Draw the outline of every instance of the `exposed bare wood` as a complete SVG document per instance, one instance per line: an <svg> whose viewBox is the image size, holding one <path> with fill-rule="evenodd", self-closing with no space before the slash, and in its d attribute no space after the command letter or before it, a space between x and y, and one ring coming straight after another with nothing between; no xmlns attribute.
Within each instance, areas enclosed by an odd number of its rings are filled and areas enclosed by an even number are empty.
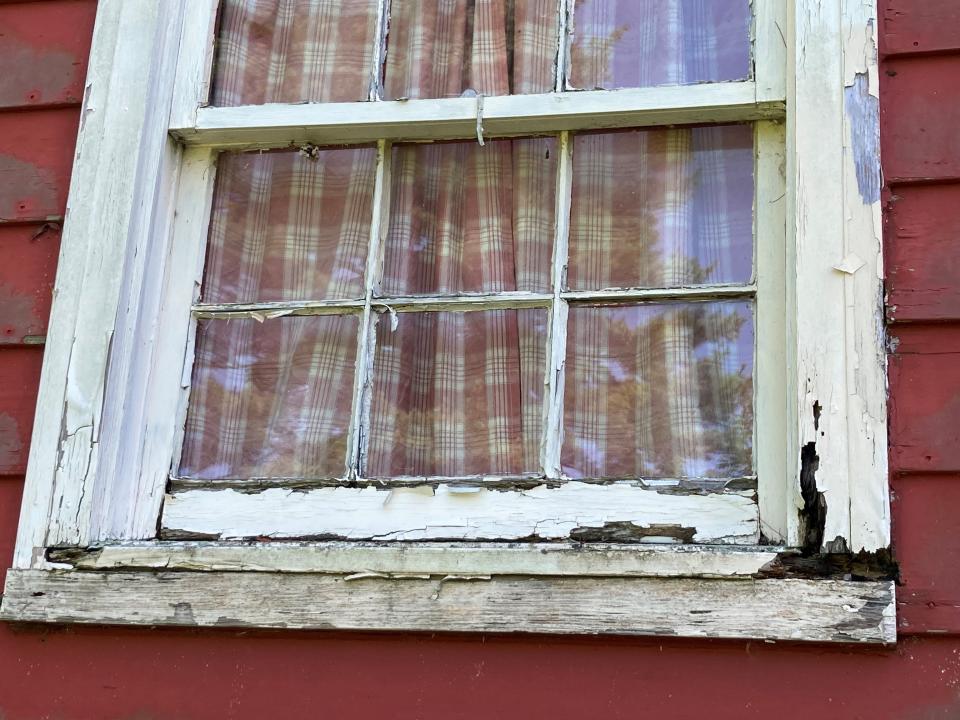
<svg viewBox="0 0 960 720"><path fill-rule="evenodd" d="M796 375L790 380L798 414L790 449L798 468L802 448L809 472L806 476L808 501L826 504L816 540L825 551L878 550L889 545L885 389L885 354L883 346L882 273L880 233L878 117L874 2L844 0L840 3L797 2L790 41L795 75L788 129L788 276L789 338L797 350ZM798 542L804 529L794 516L789 541Z"/></svg>
<svg viewBox="0 0 960 720"><path fill-rule="evenodd" d="M199 109L196 124L171 128L173 135L188 145L202 144L233 148L263 148L310 144L322 145L373 142L380 139L403 140L471 139L476 137L477 106L476 97L350 103L275 104L233 107L208 107ZM542 134L581 128L615 128L746 121L784 117L785 107L782 100L758 102L753 81L617 90L486 97L483 106L484 137Z"/></svg>
<svg viewBox="0 0 960 720"><path fill-rule="evenodd" d="M168 486L171 493L197 489L225 489L230 488L246 492L258 492L271 488L283 488L301 490L338 486L361 487L371 486L381 488L449 485L471 487L484 487L496 489L530 489L545 484L554 486L563 481L555 478L546 478L542 473L510 476L475 475L455 477L399 476L380 478L355 477L351 478L326 477L322 478L286 477L280 478L224 478L212 479L171 477ZM625 480L621 478L578 478L576 482L604 485L627 482L637 487L652 489L665 494L683 494L731 491L757 491L757 480L755 476L734 478L637 478Z"/></svg>
<svg viewBox="0 0 960 720"><path fill-rule="evenodd" d="M120 396L130 389L130 404L137 406L142 367L134 366L130 353L141 341L141 315L156 298L157 284L146 281L145 264L151 234L164 235L171 219L164 204L171 196L170 176L177 173L176 153L169 146L166 131L173 89L175 53L182 9L180 3L105 0L99 6L61 251L42 382L35 423L15 565L22 567L41 560L35 553L48 536L56 542L85 542L91 539L91 513L97 497L112 497L111 485L129 479L126 474L100 470L100 463L113 468L125 429L115 411L129 404ZM153 498L144 493L130 509L132 526L138 526L135 513L158 509Z"/></svg>
<svg viewBox="0 0 960 720"><path fill-rule="evenodd" d="M21 570L9 572L0 617L19 621L199 626L385 630L589 634L629 634L856 643L895 643L894 583L788 579L766 580L722 580L641 578L449 576L425 579L384 578L362 574L347 576L304 574L157 572L70 572Z"/></svg>
<svg viewBox="0 0 960 720"><path fill-rule="evenodd" d="M562 297L566 281L568 257L568 243L572 188L572 163L573 143L570 133L563 133L560 137L559 158L557 176L555 231L552 258L551 282L553 290L546 355L547 359L544 405L544 433L541 445L541 466L546 478L560 478L562 473L560 462L562 439L564 369L566 354L568 316L569 312L567 301Z"/></svg>
<svg viewBox="0 0 960 720"><path fill-rule="evenodd" d="M86 570L184 570L230 572L244 571L351 574L360 571L397 575L564 575L670 577L747 578L755 576L776 560L782 548L747 549L728 546L580 544L560 543L509 544L481 543L255 542L251 543L174 542L142 542L77 550L51 551L55 561Z"/></svg>
<svg viewBox="0 0 960 720"><path fill-rule="evenodd" d="M632 529L637 538L661 537L670 540L682 537L691 543L757 543L757 506L750 491L694 495L663 494L627 483L600 485L570 481L551 488L545 485L529 490L506 490L448 485L392 488L333 487L310 490L268 489L251 495L233 490L192 490L167 496L161 524L166 536L194 535L204 537L237 538L267 536L281 538L321 536L341 539L418 540L466 540L567 539L589 529Z"/></svg>
<svg viewBox="0 0 960 720"><path fill-rule="evenodd" d="M373 312L371 302L377 287L382 266L383 244L388 229L391 177L391 147L388 141L379 141L377 151L377 166L372 205L373 211L365 273L365 293L359 325L351 417L347 442L347 456L345 460L345 472L348 477L354 477L361 473L366 453L365 431L368 424L376 334L375 330L377 319ZM382 11L387 13L387 7L383 6Z"/></svg>
<svg viewBox="0 0 960 720"><path fill-rule="evenodd" d="M667 288L630 288L589 291L559 291L555 294L522 291L495 293L465 293L460 295L444 297L413 296L371 297L370 305L376 312L464 311L506 308L525 308L548 307L558 298L570 303L631 303L677 299L686 301L752 297L757 293L754 285L704 285L698 286ZM262 321L289 315L323 315L361 312L365 305L365 300L287 301L255 303L195 304L193 310L194 317L201 318L251 317Z"/></svg>

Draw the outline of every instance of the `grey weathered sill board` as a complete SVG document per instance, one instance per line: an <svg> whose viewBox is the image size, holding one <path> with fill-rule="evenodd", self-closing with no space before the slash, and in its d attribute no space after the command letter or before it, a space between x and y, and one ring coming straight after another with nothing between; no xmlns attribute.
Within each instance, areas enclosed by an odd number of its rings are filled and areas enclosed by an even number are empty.
<svg viewBox="0 0 960 720"><path fill-rule="evenodd" d="M485 632L641 635L889 644L895 642L894 591L893 582L856 582L832 580L736 580L546 577L439 577L408 579L309 574L156 572L100 572L13 570L8 574L0 619L33 622L351 630Z"/></svg>

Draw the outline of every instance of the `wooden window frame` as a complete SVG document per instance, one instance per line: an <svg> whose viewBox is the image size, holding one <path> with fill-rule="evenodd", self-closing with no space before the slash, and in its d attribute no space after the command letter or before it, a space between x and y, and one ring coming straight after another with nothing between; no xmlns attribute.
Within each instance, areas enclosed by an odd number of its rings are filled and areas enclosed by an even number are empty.
<svg viewBox="0 0 960 720"><path fill-rule="evenodd" d="M648 634L888 643L895 641L893 581L797 576L791 568L801 546L812 552L878 557L889 547L880 219L875 4L858 0L753 0L755 77L742 82L526 96L223 108L206 107L216 3L100 0L13 568L8 573L0 618L25 621L374 629ZM238 309L196 306L217 150L378 141L378 191L382 192L388 140L511 136L531 132L561 132L562 166L571 130L741 121L757 123L757 225L783 229L783 243L757 243L758 328L783 338L760 347L757 456L762 546L589 544L158 541L158 524L189 383L193 317ZM722 494L686 495L640 488L658 518L679 498L711 498L702 516L723 526ZM500 300L512 304L544 300L515 293ZM666 294L705 295L701 287ZM296 312L324 312L323 302ZM786 394L763 391L780 383ZM452 304L490 301L467 297ZM550 423L561 421L555 402Z"/></svg>

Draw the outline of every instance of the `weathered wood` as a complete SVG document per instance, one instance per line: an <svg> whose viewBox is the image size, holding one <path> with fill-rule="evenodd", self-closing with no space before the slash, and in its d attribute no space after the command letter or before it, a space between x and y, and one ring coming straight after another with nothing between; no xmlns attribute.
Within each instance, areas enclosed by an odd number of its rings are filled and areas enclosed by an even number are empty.
<svg viewBox="0 0 960 720"><path fill-rule="evenodd" d="M262 627L312 629L650 635L887 644L895 642L893 583L798 580L701 580L629 578L553 578L460 576L412 579L303 574L154 572L113 573L12 570L7 577L0 618L23 621L235 627Z"/></svg>
<svg viewBox="0 0 960 720"><path fill-rule="evenodd" d="M56 223L42 223L7 226L0 225L0 255L4 260L0 265L0 345L36 345L44 342L52 297L52 289L60 243L60 226Z"/></svg>
<svg viewBox="0 0 960 720"><path fill-rule="evenodd" d="M901 186L896 189L889 205L886 250L887 286L887 318L892 321L943 321L960 319L960 241L960 184Z"/></svg>
<svg viewBox="0 0 960 720"><path fill-rule="evenodd" d="M43 353L42 346L7 347L0 348L0 475L22 475L25 470L29 448Z"/></svg>
<svg viewBox="0 0 960 720"><path fill-rule="evenodd" d="M954 0L886 0L881 19L881 51L887 55L894 55L941 52L960 49L960 34L956 31L960 25L960 5Z"/></svg>
<svg viewBox="0 0 960 720"><path fill-rule="evenodd" d="M80 112L75 107L7 112L0 113L0 224L56 221L60 223L63 219L73 159L72 145L62 142L64 138L76 138Z"/></svg>
<svg viewBox="0 0 960 720"><path fill-rule="evenodd" d="M937 331L927 330L923 354L898 354L891 359L890 370L891 405L890 412L890 456L893 469L898 472L960 472L960 374L957 370L960 365L960 348L941 348Z"/></svg>
<svg viewBox="0 0 960 720"><path fill-rule="evenodd" d="M757 123L755 131L756 166L755 171L754 235L755 275L756 280L754 386L754 462L758 480L758 494L761 534L767 542L780 543L790 537L791 516L795 516L796 500L793 488L784 481L791 476L787 438L791 435L789 403L784 390L787 386L789 359L793 354L787 343L787 331L784 319L788 314L785 287L786 261L786 137L783 123Z"/></svg>
<svg viewBox="0 0 960 720"><path fill-rule="evenodd" d="M889 504L887 488L885 352L883 334L878 91L875 3L847 0L837 3L797 2L790 42L796 74L788 126L787 176L788 184L788 305L797 308L788 318L788 335L797 349L795 372L790 384L794 403L789 453L796 473L801 471L801 448L811 461L803 480L810 500L827 502L824 526L812 540L825 551L872 551L889 546ZM797 517L793 517L789 542L798 542L805 530Z"/></svg>
<svg viewBox="0 0 960 720"><path fill-rule="evenodd" d="M349 103L275 104L252 106L200 108L195 126L172 127L171 132L188 145L200 144L236 148L257 148L371 142L381 139L404 140L476 138L477 100L470 97ZM735 82L620 90L487 97L483 103L483 129L485 137L548 133L585 127L600 128L655 126L675 124L731 122L784 117L784 99L758 102L754 82Z"/></svg>
<svg viewBox="0 0 960 720"><path fill-rule="evenodd" d="M731 546L539 543L441 543L295 542L214 543L202 542L152 542L130 543L86 549L50 550L50 560L85 570L182 570L228 572L277 572L350 574L360 572L394 575L579 575L599 577L622 576L657 577L745 578L756 576L777 559L779 548L750 549Z"/></svg>
<svg viewBox="0 0 960 720"><path fill-rule="evenodd" d="M171 55L177 46L168 35L179 32L178 6L138 0L102 0L99 7L70 194L70 219L64 229L48 342L23 503L15 566L29 567L49 536L59 543L88 539L101 446L116 452L120 436L110 436L112 407L123 407L123 401L107 407L106 389L122 393L127 378L120 370L131 362L130 351L110 359L114 340L128 349L134 344L130 329L149 324L139 305L138 282L143 276L146 249L162 224L154 223L154 205L170 196L164 190L161 168L168 169L166 119L169 112L161 97L172 88ZM130 481L132 476L120 473L107 475L106 483ZM65 119L75 124L77 112L71 110ZM61 143L50 142L57 152L64 152ZM117 382L109 383L108 374L119 374ZM112 497L112 493L101 488L99 497ZM65 152L67 169L73 157Z"/></svg>
<svg viewBox="0 0 960 720"><path fill-rule="evenodd" d="M300 491L272 488L251 495L233 490L192 490L167 496L162 517L162 531L168 536L197 535L203 537L217 536L224 539L262 536L392 540L567 539L591 530L623 531L632 527L636 538L651 536L669 541L683 538L688 542L753 544L758 541L757 507L751 493L729 492L705 495L667 495L625 483L598 485L570 481L554 488L543 486L529 490L496 490L479 487L429 486L388 489L339 487Z"/></svg>
<svg viewBox="0 0 960 720"><path fill-rule="evenodd" d="M97 3L92 0L55 0L45 2L23 3L0 3L0 56L3 60L3 75L0 79L0 109L73 104L79 104L83 96L83 85ZM65 149L69 143L60 142Z"/></svg>
<svg viewBox="0 0 960 720"><path fill-rule="evenodd" d="M945 55L922 59L891 59L886 62L884 75L883 138L884 178L890 184L913 181L960 180L960 135L955 131L960 122L960 94L946 89L955 87L960 71L960 55Z"/></svg>
<svg viewBox="0 0 960 720"><path fill-rule="evenodd" d="M960 505L960 478L955 473L898 475L892 481L895 500L894 544L900 569L900 588L898 592L898 625L901 632L910 634L941 633L960 634L960 575L952 570L960 565L960 535L957 531L957 509Z"/></svg>

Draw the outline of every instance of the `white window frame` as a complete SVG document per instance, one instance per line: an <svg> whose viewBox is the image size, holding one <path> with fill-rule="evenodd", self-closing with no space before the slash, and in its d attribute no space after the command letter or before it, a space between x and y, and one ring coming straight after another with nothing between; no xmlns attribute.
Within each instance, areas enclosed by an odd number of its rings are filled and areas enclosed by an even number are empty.
<svg viewBox="0 0 960 720"><path fill-rule="evenodd" d="M891 643L895 640L893 581L801 576L793 567L797 548L881 557L890 545L887 481L875 3L861 0L753 0L756 76L743 82L527 96L224 108L205 107L216 3L100 0L13 567L8 574L0 618L31 621L374 629L646 634ZM546 131L561 133L560 183L569 182L568 131L588 127L635 127L756 120L757 226L783 229L784 244L757 242L758 329L769 338L759 345L756 448L761 528L745 547L736 517L737 493L679 494L631 486L644 499L619 516L604 509L603 485L563 490L591 513L585 525L622 520L646 527L696 516L700 545L306 542L156 540L190 377L191 342L217 149L379 141L378 191L383 193L388 139L487 137ZM334 499L355 503L362 490L322 487L296 496L283 488L250 495L221 488L215 504L192 501L207 491L184 489L166 498L166 509L189 507L184 528L197 536L215 513L229 518L208 525L221 538L256 536L265 510L285 523L318 513ZM400 492L413 511L423 512L423 493ZM305 535L303 524L270 533L276 537ZM431 495L434 500L462 489L452 484ZM494 496L481 482L468 493ZM566 215L558 209L558 238Z"/></svg>

